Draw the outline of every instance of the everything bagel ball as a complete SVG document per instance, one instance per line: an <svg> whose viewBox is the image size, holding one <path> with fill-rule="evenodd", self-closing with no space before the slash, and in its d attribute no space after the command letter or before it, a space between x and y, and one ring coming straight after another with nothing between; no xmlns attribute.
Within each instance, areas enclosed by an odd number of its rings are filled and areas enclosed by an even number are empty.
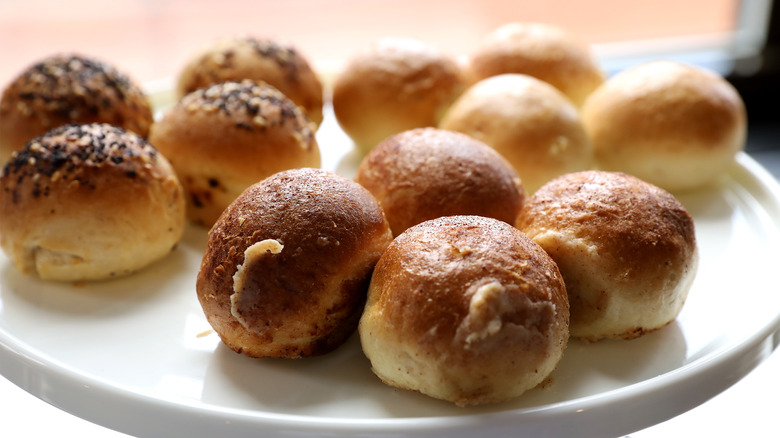
<svg viewBox="0 0 780 438"><path fill-rule="evenodd" d="M27 68L5 88L0 99L0 160L6 160L13 151L23 148L28 141L64 124L106 123L132 131L145 138L153 121L153 114L147 97L141 88L133 79L106 62L81 54L57 54L45 58Z"/></svg>
<svg viewBox="0 0 780 438"><path fill-rule="evenodd" d="M256 82L265 82L279 90L291 100L304 109L308 117L318 126L323 120L323 87L319 78L302 52L292 45L279 42L269 38L249 37L221 39L204 48L190 59L180 73L177 84L178 97L180 98L200 88L204 88L222 82L239 82L246 79Z"/></svg>
<svg viewBox="0 0 780 438"><path fill-rule="evenodd" d="M152 126L149 141L170 160L186 192L188 218L194 223L209 227L215 222L225 208L249 186L279 171L304 167L319 167L321 163L320 152L314 133L315 128L302 109L272 86L246 80L239 82L225 82L194 91L183 98Z"/></svg>
<svg viewBox="0 0 780 438"><path fill-rule="evenodd" d="M15 266L25 273L45 279L65 281L99 280L130 274L167 255L181 238L186 221L183 190L172 168L166 159L137 134L106 124L65 125L29 142L25 148L15 152L3 169L0 179L0 244Z"/></svg>

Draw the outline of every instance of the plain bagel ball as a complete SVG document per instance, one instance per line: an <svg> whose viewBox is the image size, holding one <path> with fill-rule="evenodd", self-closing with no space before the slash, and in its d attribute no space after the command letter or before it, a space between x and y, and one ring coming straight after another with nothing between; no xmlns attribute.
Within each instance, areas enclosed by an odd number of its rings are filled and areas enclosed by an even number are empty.
<svg viewBox="0 0 780 438"><path fill-rule="evenodd" d="M187 216L193 223L210 227L229 204L249 186L279 171L304 167L319 167L321 163L320 151L315 136L315 127L301 108L272 86L246 80L239 82L225 82L194 91L183 98L152 126L149 141L170 160L187 194Z"/></svg>
<svg viewBox="0 0 780 438"><path fill-rule="evenodd" d="M166 256L180 240L186 223L183 191L169 162L137 134L104 124L65 125L29 142L24 149L14 152L0 175L0 245L17 268L24 273L51 280L72 281L99 280L130 274Z"/></svg>
<svg viewBox="0 0 780 438"><path fill-rule="evenodd" d="M481 142L464 134L433 128L419 128L394 135L382 142L365 157L358 168L355 180L366 188L377 198L385 213L393 233L397 236L406 229L423 221L443 216L462 215L477 215L495 218L513 224L524 202L525 194L520 178L510 164L493 149Z"/></svg>
<svg viewBox="0 0 780 438"><path fill-rule="evenodd" d="M23 148L28 141L64 124L108 123L134 132L145 138L153 121L153 114L147 97L139 85L130 77L104 61L80 54L56 54L43 59L27 68L4 89L0 102L0 160L6 160L13 151Z"/></svg>
<svg viewBox="0 0 780 438"><path fill-rule="evenodd" d="M368 191L353 181L331 172L317 169L294 169L278 173L250 187L228 207L210 231L208 243L197 278L197 296L209 323L229 348L252 357L296 358L327 353L342 344L355 330L362 310L371 273L375 264L392 239L390 229L377 202Z"/></svg>
<svg viewBox="0 0 780 438"><path fill-rule="evenodd" d="M341 127L352 139L360 151L366 153L381 141L393 134L416 128L437 126L446 109L465 87L461 68L454 58L422 42L413 39L385 38L377 41L364 51L357 54L349 60L337 77L333 87L332 103L336 118Z"/></svg>
<svg viewBox="0 0 780 438"><path fill-rule="evenodd" d="M615 75L593 93L582 108L583 123L592 141L596 165L603 170L622 171L674 192L699 188L712 182L734 162L735 155L745 147L747 127L746 108L736 89L718 74L696 67L669 61L653 61L633 67Z"/></svg>
<svg viewBox="0 0 780 438"><path fill-rule="evenodd" d="M525 23L519 22L502 25L487 35L476 50L470 55L468 63L468 74L470 81L475 82L493 76L510 73L526 74L551 84L565 95L577 106L581 106L589 94L604 82L604 75L595 57L588 46L579 41L575 37L559 27L541 23Z"/></svg>
<svg viewBox="0 0 780 438"><path fill-rule="evenodd" d="M527 75L517 74L504 74L484 79L469 87L450 107L440 124L440 128L461 132L477 139L492 147L510 162L519 175L527 192L531 194L543 184L562 174L589 169L592 165L593 155L591 144L580 117L578 109L560 92L548 83Z"/></svg>
<svg viewBox="0 0 780 438"><path fill-rule="evenodd" d="M219 83L233 81L238 82L247 79L257 82L265 82L281 91L284 95L304 109L308 117L318 126L323 120L323 86L318 76L303 53L293 45L279 42L269 38L248 37L223 38L216 41L193 56L186 64L179 75L177 83L177 93L180 98L198 89Z"/></svg>
<svg viewBox="0 0 780 438"><path fill-rule="evenodd" d="M361 344L375 374L386 384L455 403L460 406L503 402L517 397L546 379L561 359L569 337L569 307L564 283L556 265L544 250L511 225L495 219L473 216L452 216L426 221L407 230L395 239L377 264L371 281L366 306L359 325Z"/></svg>
<svg viewBox="0 0 780 438"><path fill-rule="evenodd" d="M571 307L570 336L588 341L596 341L604 338L633 339L665 326L674 320L681 310L697 271L698 253L693 219L682 204L672 195L664 190L627 174L601 171L585 171L562 176L545 185L530 197L520 214L516 226L547 251L557 264L565 281Z"/></svg>

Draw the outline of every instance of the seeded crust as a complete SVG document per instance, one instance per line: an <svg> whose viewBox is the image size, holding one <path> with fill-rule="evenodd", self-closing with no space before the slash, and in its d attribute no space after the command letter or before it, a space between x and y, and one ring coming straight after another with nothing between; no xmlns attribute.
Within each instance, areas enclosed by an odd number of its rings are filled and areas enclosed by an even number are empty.
<svg viewBox="0 0 780 438"><path fill-rule="evenodd" d="M28 141L43 134L52 129L68 123L106 123L121 127L146 137L154 119L149 102L142 89L125 74L118 71L111 65L93 58L77 54L58 54L44 59L26 69L6 87L0 99L0 159L6 160L13 151L23 148Z"/></svg>
<svg viewBox="0 0 780 438"><path fill-rule="evenodd" d="M375 374L387 384L415 391L462 406L502 402L519 396L547 378L561 358L568 341L569 306L564 282L554 262L540 247L511 225L494 219L474 216L453 216L426 221L407 230L395 239L377 264L372 279L364 312L359 324L361 344Z"/></svg>
<svg viewBox="0 0 780 438"><path fill-rule="evenodd" d="M219 40L192 57L184 67L178 79L177 90L180 98L200 88L204 88L221 82L236 81L247 79L257 82L266 82L279 90L295 103L303 107L308 117L318 126L323 120L323 87L319 78L303 54L294 46L280 43L268 38L243 37Z"/></svg>
<svg viewBox="0 0 780 438"><path fill-rule="evenodd" d="M462 215L476 215L492 217L513 225L525 198L525 193L520 179L510 164L489 146L464 134L433 128L419 128L395 135L382 142L364 158L357 171L355 180L373 193L380 203L396 236L406 229L423 221L443 216Z"/></svg>
<svg viewBox="0 0 780 438"><path fill-rule="evenodd" d="M380 142L391 135L415 128L437 126L446 109L465 88L465 81L460 67L453 58L416 40L395 38L386 38L375 42L369 48L350 59L336 79L333 91L333 108L340 126L352 139L361 152L366 153Z"/></svg>
<svg viewBox="0 0 780 438"><path fill-rule="evenodd" d="M320 152L314 133L314 126L302 110L274 87L245 80L241 82L225 82L192 92L183 98L152 127L149 141L167 157L175 169L187 195L187 214L191 222L210 227L222 212L244 189L281 170L304 167L320 167Z"/></svg>
<svg viewBox="0 0 780 438"><path fill-rule="evenodd" d="M129 274L161 258L170 252L182 235L185 222L183 192L167 160L138 135L106 124L63 125L29 142L24 149L14 152L4 167L0 179L0 245L20 271L46 279L68 281L97 280Z"/></svg>
<svg viewBox="0 0 780 438"><path fill-rule="evenodd" d="M389 227L378 204L369 192L353 181L331 172L318 169L294 169L278 173L249 188L227 208L212 229L196 282L198 299L209 322L228 347L247 356L293 358L324 354L341 345L354 331L365 301L366 292L373 267L392 239Z"/></svg>
<svg viewBox="0 0 780 438"><path fill-rule="evenodd" d="M581 106L587 97L591 93L604 82L605 76L589 48L558 27L540 23L508 23L496 29L487 35L479 46L469 57L468 78L473 82L497 75L510 73L525 74L547 82L562 92L577 106Z"/></svg>
<svg viewBox="0 0 780 438"><path fill-rule="evenodd" d="M557 263L565 281L571 306L571 335L591 342L604 338L632 339L661 328L674 320L682 308L697 269L698 255L693 219L679 201L666 191L626 174L601 171L588 171L565 175L550 182L531 196L518 217L517 227L545 249Z"/></svg>

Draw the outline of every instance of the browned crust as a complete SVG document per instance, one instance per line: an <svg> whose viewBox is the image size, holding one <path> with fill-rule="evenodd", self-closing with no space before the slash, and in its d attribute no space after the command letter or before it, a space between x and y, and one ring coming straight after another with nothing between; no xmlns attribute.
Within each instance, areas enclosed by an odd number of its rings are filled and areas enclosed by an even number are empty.
<svg viewBox="0 0 780 438"><path fill-rule="evenodd" d="M390 135L414 128L437 126L447 108L465 88L465 81L460 67L453 58L415 40L389 38L377 41L369 48L351 58L336 79L333 90L333 108L341 128L352 138L361 150L368 151Z"/></svg>
<svg viewBox="0 0 780 438"><path fill-rule="evenodd" d="M341 344L355 329L364 300L369 278L374 265L391 239L388 225L375 199L357 183L329 172L313 169L296 169L279 173L251 187L228 207L212 229L197 281L198 298L210 323L230 348L250 356L299 357L326 353ZM243 297L237 309L248 324L244 325L230 312L236 268L245 262L245 252L252 244L272 238L284 246L280 253L261 256L250 265Z"/></svg>
<svg viewBox="0 0 780 438"><path fill-rule="evenodd" d="M577 109L568 98L550 84L527 75L517 74L503 74L481 80L465 91L452 105L438 127L464 133L488 144L512 164L522 179L527 193L532 193L542 185L555 177L567 173L591 168L593 154L588 136L584 128Z"/></svg>
<svg viewBox="0 0 780 438"><path fill-rule="evenodd" d="M595 136L597 157L601 160L605 159L602 155L619 153L620 143L627 144L634 149L634 153L645 153L647 149L662 149L671 152L690 150L701 150L706 151L725 147L733 152L739 139L735 137L739 130L735 128L745 123L745 112L743 104L735 89L722 78L703 70L669 61L657 61L637 66L612 78L592 96L583 112L590 135Z"/></svg>
<svg viewBox="0 0 780 438"><path fill-rule="evenodd" d="M568 340L569 307L565 286L556 265L541 248L512 226L498 220L475 216L453 216L426 221L409 229L394 240L376 266L361 326L361 341L377 348L366 350L375 370L381 366L380 378L387 378L388 374L403 373L406 367L405 358L413 357L419 368L408 370L410 381L432 369L426 382L417 381L404 388L414 390L433 387L442 392L427 394L449 399L460 405L496 402L515 396L541 380L559 358ZM499 283L506 291L485 298L484 306L477 311L473 299L479 288ZM381 364L374 362L382 351L397 364ZM515 385L522 389L506 391L505 385ZM399 385L392 378L388 383ZM451 392L446 387L458 388Z"/></svg>
<svg viewBox="0 0 780 438"><path fill-rule="evenodd" d="M463 134L432 128L419 128L395 135L382 142L367 155L358 168L355 180L369 190L379 201L396 236L406 229L423 221L443 216L462 215L477 215L495 218L513 224L526 197L519 176L507 161L487 145Z"/></svg>
<svg viewBox="0 0 780 438"><path fill-rule="evenodd" d="M249 37L240 37L217 41L192 58L184 67L178 79L177 90L180 97L202 88L219 83L247 79L272 85L305 110L309 118L318 126L323 120L323 85L306 58L296 47L267 38Z"/></svg>
<svg viewBox="0 0 780 438"><path fill-rule="evenodd" d="M659 296L675 287L689 270L695 269L696 239L693 219L682 204L668 192L627 174L601 171L586 171L564 175L548 183L530 197L517 219L518 228L537 241L549 231L560 233L570 242L580 241L594 249L600 263L592 268L598 279L573 277L565 265L559 264L568 290L572 312L572 324L578 326L597 320L607 309L614 293L640 303L650 297ZM632 333L639 335L658 327L638 327L616 337L630 338ZM541 244L559 262L559 251L570 251ZM596 291L588 289L594 284L611 285L608 290ZM583 256L582 262L594 259Z"/></svg>
<svg viewBox="0 0 780 438"><path fill-rule="evenodd" d="M30 140L58 126L72 122L82 124L97 122L106 123L124 128L146 137L154 119L148 99L140 87L129 77L103 61L79 54L57 54L42 60L26 69L4 90L0 103L0 150L5 158L13 151L21 148Z"/></svg>
<svg viewBox="0 0 780 438"><path fill-rule="evenodd" d="M588 47L557 27L538 23L510 23L496 29L485 37L483 42L469 58L469 73L473 81L505 73L517 73L529 75L549 83L569 97L575 105L580 106L591 92L604 82L604 75Z"/></svg>
<svg viewBox="0 0 780 438"><path fill-rule="evenodd" d="M597 168L625 172L674 192L698 188L712 181L732 163L737 152L744 149L747 132L747 116L744 104L738 92L727 80L710 71L670 61L654 61L641 64L615 75L591 95L582 109L583 123L592 142Z"/></svg>

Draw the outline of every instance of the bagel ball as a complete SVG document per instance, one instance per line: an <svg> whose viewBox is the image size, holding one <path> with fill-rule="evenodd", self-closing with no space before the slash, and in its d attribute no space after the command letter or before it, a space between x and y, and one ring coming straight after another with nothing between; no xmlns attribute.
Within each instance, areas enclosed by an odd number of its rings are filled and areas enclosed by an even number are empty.
<svg viewBox="0 0 780 438"><path fill-rule="evenodd" d="M177 82L177 91L180 98L198 89L223 82L238 82L247 79L257 82L264 82L276 88L291 100L304 109L308 117L318 126L323 120L323 86L318 76L303 53L293 45L279 42L272 39L247 36L221 39L202 49L187 62L180 73Z"/></svg>
<svg viewBox="0 0 780 438"><path fill-rule="evenodd" d="M452 216L427 221L410 228L396 238L376 265L368 293L368 300L359 325L361 344L375 374L388 385L414 391L462 406L503 402L518 397L547 378L561 359L568 340L569 307L564 283L556 265L544 250L511 225L495 219L476 216Z"/></svg>
<svg viewBox="0 0 780 438"><path fill-rule="evenodd" d="M370 276L375 264L393 238L381 208L370 193L354 181L321 169L292 169L275 174L247 189L227 208L211 230L196 282L197 296L209 323L229 348L252 357L296 358L327 353L340 345L355 331L365 300Z"/></svg>
<svg viewBox="0 0 780 438"><path fill-rule="evenodd" d="M319 167L321 163L320 151L315 137L313 124L299 107L272 86L245 80L240 82L225 82L192 92L183 98L153 126L148 140L171 161L187 194L187 215L191 222L208 227L212 226L224 209L249 186L279 171L304 167Z"/></svg>
<svg viewBox="0 0 780 438"><path fill-rule="evenodd" d="M385 213L394 235L398 235L406 229L423 221L443 216L462 215L476 215L497 218L513 225L525 198L525 193L519 177L510 164L493 149L481 142L463 134L434 128L418 128L394 135L382 142L365 157L358 168L355 180L366 188L377 198Z"/></svg>
<svg viewBox="0 0 780 438"><path fill-rule="evenodd" d="M673 192L697 189L711 183L734 162L735 155L746 146L747 118L745 106L737 90L717 73L671 61L654 61L639 65L615 75L591 95L582 109L583 124L592 141L596 165L604 170L625 172Z"/></svg>
<svg viewBox="0 0 780 438"><path fill-rule="evenodd" d="M514 22L500 26L487 35L478 47L470 54L468 62L468 74L471 81L477 81L493 76L510 73L525 74L549 83L564 94L578 107L584 102L588 95L603 83L605 77L597 60L588 46L563 29L549 24Z"/></svg>
<svg viewBox="0 0 780 438"><path fill-rule="evenodd" d="M142 89L132 78L102 60L79 54L56 54L45 58L28 67L5 88L0 99L0 160L6 161L13 151L21 149L32 139L64 124L106 123L132 131L145 138L153 121L153 115L149 101Z"/></svg>
<svg viewBox="0 0 780 438"><path fill-rule="evenodd" d="M172 250L181 238L186 221L183 191L172 168L166 159L137 134L107 124L64 125L30 141L25 148L14 152L0 174L0 245L16 267L22 272L48 280L71 281L100 280L130 274L162 258Z"/></svg>
<svg viewBox="0 0 780 438"><path fill-rule="evenodd" d="M351 137L359 151L366 153L381 141L393 134L420 127L435 127L448 107L463 90L465 86L461 68L454 58L417 40L396 38L385 38L375 42L367 49L351 58L336 78L333 88L332 102L336 118L343 131Z"/></svg>
<svg viewBox="0 0 780 438"><path fill-rule="evenodd" d="M549 84L527 75L515 74L503 74L479 81L466 90L449 109L440 124L440 128L462 132L487 144L495 149L510 162L522 179L526 191L530 194L547 182L560 175L591 168L593 157L592 147L583 125L577 108L562 94Z"/></svg>
<svg viewBox="0 0 780 438"><path fill-rule="evenodd" d="M681 310L697 271L698 253L693 219L680 202L669 192L627 174L601 171L585 171L562 176L541 187L527 202L520 214L516 226L547 251L557 264L565 281L571 307L571 336L587 341L595 341L606 338L619 339L633 339L663 327L673 321Z"/></svg>

